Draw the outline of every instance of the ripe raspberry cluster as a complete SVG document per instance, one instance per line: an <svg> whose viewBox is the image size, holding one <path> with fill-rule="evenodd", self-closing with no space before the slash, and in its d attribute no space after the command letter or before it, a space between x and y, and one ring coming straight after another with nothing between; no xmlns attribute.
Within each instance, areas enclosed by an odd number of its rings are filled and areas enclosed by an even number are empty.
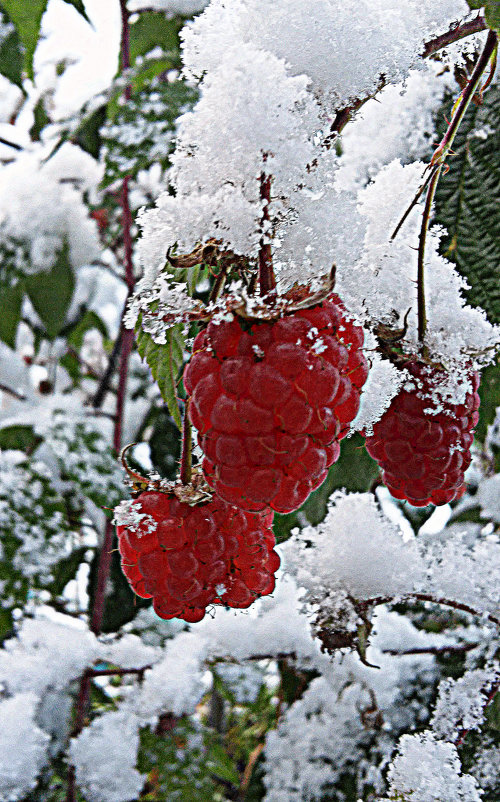
<svg viewBox="0 0 500 802"><path fill-rule="evenodd" d="M247 323L238 317L220 322L212 321L195 339L192 358L184 372L184 384L190 400L190 417L199 434L199 443L205 455L203 469L207 480L221 498L245 510L260 511L269 507L284 514L298 508L325 479L328 467L338 459L340 451L339 440L348 433L350 423L358 413L360 392L368 374L368 364L361 350L364 339L362 329L346 319L346 311L337 295L327 301L273 320Z"/></svg>
<svg viewBox="0 0 500 802"><path fill-rule="evenodd" d="M245 513L214 496L212 500L195 506L180 501L172 494L154 491L145 491L134 502L125 502L117 516L117 531L122 569L135 593L144 598L153 598L153 607L158 616L164 619L179 617L192 624L203 619L208 605L221 604L236 608L247 608L258 597L272 593L275 585L274 574L280 565L280 558L274 549L275 541L272 529L273 513L259 514Z"/></svg>
<svg viewBox="0 0 500 802"><path fill-rule="evenodd" d="M404 365L420 386L413 389L403 389L393 400L389 408L373 428L373 435L366 438L366 449L383 469L383 480L392 495L398 499L407 499L413 506L422 507L429 504L442 505L459 498L465 493L464 474L471 461L470 449L473 439L473 431L478 421L480 400L478 395L479 377L477 373L472 376L473 391L467 395L464 404L459 405L442 402L438 412L431 397L432 389L440 374L436 369L415 361L409 361Z"/></svg>

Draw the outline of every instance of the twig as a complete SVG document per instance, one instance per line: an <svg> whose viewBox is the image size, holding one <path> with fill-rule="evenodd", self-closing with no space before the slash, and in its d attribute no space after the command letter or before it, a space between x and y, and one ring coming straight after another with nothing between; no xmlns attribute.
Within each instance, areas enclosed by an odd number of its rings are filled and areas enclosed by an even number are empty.
<svg viewBox="0 0 500 802"><path fill-rule="evenodd" d="M437 598L429 594L419 593L408 593L400 595L402 597L386 596L379 596L364 600L358 602L358 606L362 609L383 604L390 604L399 601L407 601L412 599L429 602L440 605L445 606L468 613L477 617L486 617L490 622L500 626L500 618L489 613L484 613L477 610L466 604L441 597Z"/></svg>
<svg viewBox="0 0 500 802"><path fill-rule="evenodd" d="M16 150L21 151L23 150L23 146L20 145L16 143L10 141L0 136L0 144L2 144L12 148Z"/></svg>
<svg viewBox="0 0 500 802"><path fill-rule="evenodd" d="M383 650L383 654L389 654L393 656L400 656L426 654L438 655L445 654L459 654L468 652L478 647L479 643L471 643L473 644L455 645L436 647L418 647L402 651L395 649L389 649Z"/></svg>
<svg viewBox="0 0 500 802"><path fill-rule="evenodd" d="M140 668L120 669L121 668L105 669L88 669L86 673L91 677L112 676L116 676L137 675L142 680L145 671L151 669L153 665L149 664Z"/></svg>
<svg viewBox="0 0 500 802"><path fill-rule="evenodd" d="M272 177L263 171L260 176L260 197L265 203L262 214L263 234L260 242L259 255L259 283L260 293L263 297L276 288L276 281L273 269L271 244L267 240L266 224L270 222L269 206L271 198L271 189ZM267 154L264 154L264 163L267 159Z"/></svg>
<svg viewBox="0 0 500 802"><path fill-rule="evenodd" d="M191 423L189 417L189 401L187 401L185 405L183 422L182 435L181 460L180 465L180 478L183 485L189 485L192 477L192 434Z"/></svg>
<svg viewBox="0 0 500 802"><path fill-rule="evenodd" d="M429 183L423 215L419 238L417 272L418 314L418 336L419 342L423 347L426 330L426 322L424 275L424 261L426 240L434 197L441 172L461 122L478 87L484 72L496 50L498 42L497 34L490 30L482 53L478 59L471 77L463 91L445 135L433 154L430 164L434 171Z"/></svg>
<svg viewBox="0 0 500 802"><path fill-rule="evenodd" d="M0 382L0 391L8 394L19 400L24 401L26 400L26 396L10 387Z"/></svg>
<svg viewBox="0 0 500 802"><path fill-rule="evenodd" d="M426 58L434 54L447 46L468 36L482 31L487 29L487 25L484 16L480 15L474 19L454 27L450 29L447 33L441 35L431 40L424 45L424 49L421 57Z"/></svg>
<svg viewBox="0 0 500 802"><path fill-rule="evenodd" d="M251 752L246 766L243 775L239 791L238 799L242 802L245 798L253 771L254 767L264 748L265 744L261 741Z"/></svg>
<svg viewBox="0 0 500 802"><path fill-rule="evenodd" d="M109 358L107 367L101 379L100 383L92 400L92 405L94 409L98 409L103 403L109 389L110 383L116 369L116 366L121 349L122 337L122 331L123 323L122 323ZM122 320L127 307L127 301L122 314Z"/></svg>

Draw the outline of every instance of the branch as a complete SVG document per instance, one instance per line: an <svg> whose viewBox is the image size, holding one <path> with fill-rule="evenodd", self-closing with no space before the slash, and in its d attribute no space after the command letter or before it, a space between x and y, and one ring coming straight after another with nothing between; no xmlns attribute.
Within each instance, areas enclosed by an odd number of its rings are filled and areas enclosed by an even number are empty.
<svg viewBox="0 0 500 802"><path fill-rule="evenodd" d="M8 394L12 396L18 400L24 401L26 400L26 396L10 387L0 382L0 391Z"/></svg>
<svg viewBox="0 0 500 802"><path fill-rule="evenodd" d="M401 656L425 654L441 655L442 654L461 654L472 650L478 647L479 643L471 643L473 644L453 645L438 647L418 647L406 650L388 649L383 651L384 654L389 654L393 656Z"/></svg>
<svg viewBox="0 0 500 802"><path fill-rule="evenodd" d="M480 16L461 25L456 26L445 33L425 43L421 57L426 58L436 53L443 48L468 36L488 29L484 16ZM353 115L367 100L372 99L374 95L369 97L355 100L349 105L343 108L338 111L330 129L330 133L325 142L326 147L330 147L331 143L342 131L347 123L351 120ZM385 85L385 79L382 75L375 94L379 92Z"/></svg>
<svg viewBox="0 0 500 802"><path fill-rule="evenodd" d="M271 196L271 189L272 177L263 171L260 176L260 197L265 203L262 214L263 234L260 242L259 255L259 283L260 293L263 297L276 288L276 281L273 270L272 253L271 245L267 240L266 223L270 221L269 207ZM264 163L267 159L267 155L264 153Z"/></svg>
<svg viewBox="0 0 500 802"><path fill-rule="evenodd" d="M462 93L460 100L456 106L449 126L441 142L433 154L430 164L434 171L428 186L419 238L417 272L418 314L418 342L423 346L426 330L426 318L424 280L424 262L426 241L432 207L437 186L441 172L461 122L480 83L483 74L497 48L498 40L497 34L490 30L487 37L483 51L478 59L471 77Z"/></svg>
<svg viewBox="0 0 500 802"><path fill-rule="evenodd" d="M426 58L434 54L445 47L470 35L486 30L488 27L484 16L480 15L475 19L453 27L447 32L431 40L424 45L424 49L422 53L422 58Z"/></svg>
<svg viewBox="0 0 500 802"><path fill-rule="evenodd" d="M447 606L460 611L466 612L479 618L486 617L488 621L500 627L500 619L492 614L479 611L466 604L441 597L437 598L431 595L422 593L406 593L399 597L391 596L380 596L358 602L358 606L362 609L372 606L377 606L381 604L389 604L412 599L429 602L440 605Z"/></svg>
<svg viewBox="0 0 500 802"><path fill-rule="evenodd" d="M120 331L104 377L93 400L94 407L99 407L107 392L119 353L119 377L113 438L114 449L119 453L121 444L122 423L126 396L126 387L128 375L129 359L134 339L133 331L125 329L123 321L125 309L122 314ZM105 605L106 589L111 565L114 530L113 524L108 520L106 524L103 542L99 556L96 588L91 616L90 629L97 636L101 631ZM130 294L133 290L135 281L133 270L132 251L133 247L131 230L132 219L129 201L129 176L125 176L122 186L121 198L124 251L125 279ZM76 717L74 735L79 733L83 727L90 700L89 687L92 674L87 671L82 675L76 709ZM129 14L126 0L120 0L122 23L122 35L120 61L122 73L130 67L130 55ZM74 768L71 764L68 768L68 781L66 802L76 802L76 785ZM131 97L131 87L128 83L124 92L125 100Z"/></svg>

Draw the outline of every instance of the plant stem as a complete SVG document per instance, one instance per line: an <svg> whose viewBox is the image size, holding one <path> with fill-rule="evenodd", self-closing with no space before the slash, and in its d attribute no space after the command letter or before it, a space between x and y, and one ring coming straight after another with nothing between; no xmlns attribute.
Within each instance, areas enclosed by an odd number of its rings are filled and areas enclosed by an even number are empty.
<svg viewBox="0 0 500 802"><path fill-rule="evenodd" d="M433 154L430 164L434 170L428 186L419 238L417 273L418 312L418 339L421 345L424 345L427 322L426 317L424 275L424 262L426 241L432 207L438 182L446 157L449 153L460 124L479 85L484 72L497 47L498 39L496 32L489 31L483 51L478 60L471 77L462 93L461 98L456 107L445 135Z"/></svg>
<svg viewBox="0 0 500 802"><path fill-rule="evenodd" d="M447 33L441 35L431 40L425 44L422 57L426 58L434 54L449 45L465 37L482 31L487 28L486 22L484 16L478 15L475 19L454 27L450 29Z"/></svg>
<svg viewBox="0 0 500 802"><path fill-rule="evenodd" d="M96 589L90 619L90 629L96 636L101 632L106 596L106 588L110 572L114 532L113 524L107 520L99 557ZM126 387L128 375L129 359L134 339L133 331L125 329L122 316L119 338L120 342L119 377L113 438L113 447L119 453L121 445L122 424L126 394ZM133 270L132 252L133 246L131 230L132 218L129 201L129 176L125 176L120 197L122 212L125 278L129 293L133 291L135 280ZM73 736L77 735L83 728L90 700L90 683L92 674L87 671L81 677L76 709L76 718ZM130 67L130 54L129 17L126 0L120 0L122 24L122 34L120 62L122 72ZM76 785L74 768L71 764L68 768L66 802L76 802ZM100 403L103 399L112 373L115 360L110 359L111 370L106 372L106 385L98 394ZM131 86L127 85L124 92L125 98L129 99L131 95Z"/></svg>
<svg viewBox="0 0 500 802"><path fill-rule="evenodd" d="M276 288L276 280L274 274L273 268L271 244L265 240L268 238L265 229L260 243L259 256L259 283L260 293L263 297ZM270 220L269 211L269 207L271 196L271 189L272 177L263 171L260 176L260 198L265 202L262 217L263 229ZM264 154L264 162L268 159Z"/></svg>
<svg viewBox="0 0 500 802"><path fill-rule="evenodd" d="M486 614L479 611L464 603L459 602L441 597L437 598L429 594L419 593L409 593L407 594L402 594L401 597L387 596L379 596L358 602L358 606L362 609L373 606L377 606L381 604L388 604L393 603L397 600L402 601L413 599L450 607L457 610L465 612L480 618L484 616L487 620L500 627L500 618L491 614Z"/></svg>
<svg viewBox="0 0 500 802"><path fill-rule="evenodd" d="M191 423L189 419L189 400L186 400L183 423L182 436L180 475L181 481L183 485L189 485L192 477L192 444Z"/></svg>

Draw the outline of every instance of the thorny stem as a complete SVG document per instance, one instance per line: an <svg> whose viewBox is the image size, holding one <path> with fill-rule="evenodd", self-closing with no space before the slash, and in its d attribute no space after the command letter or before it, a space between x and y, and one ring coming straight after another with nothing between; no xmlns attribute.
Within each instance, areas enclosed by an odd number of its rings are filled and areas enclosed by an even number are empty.
<svg viewBox="0 0 500 802"><path fill-rule="evenodd" d="M419 238L417 270L418 318L418 336L419 342L423 347L426 331L426 320L424 274L424 262L426 241L432 207L438 182L446 157L449 153L460 124L476 91L479 86L483 73L495 52L497 47L498 38L495 32L489 31L483 51L477 62L472 75L461 95L447 130L441 142L433 154L430 164L431 168L435 168L428 186Z"/></svg>
<svg viewBox="0 0 500 802"><path fill-rule="evenodd" d="M485 30L487 26L484 16L479 15L474 19L457 26L453 27L447 32L431 40L425 44L422 57L426 58L434 54L449 45L465 37Z"/></svg>
<svg viewBox="0 0 500 802"><path fill-rule="evenodd" d="M108 519L105 529L104 537L99 556L96 588L91 616L90 629L97 636L101 630L105 604L106 588L110 572L114 531L113 525ZM120 452L122 425L128 374L129 359L134 339L133 331L125 329L122 318L119 338L120 342L119 378L117 394L116 412L113 436L113 445L116 451ZM125 281L130 295L135 283L132 258L132 218L129 201L129 176L125 176L122 187L121 197L124 250ZM76 709L76 717L73 737L83 729L90 699L90 683L92 675L88 670L81 677ZM130 67L129 15L126 0L120 0L122 23L122 34L120 62L122 72ZM66 802L76 802L75 769L71 764L68 769L68 781ZM127 100L131 95L131 87L127 84L124 94ZM97 398L101 403L107 388L107 384ZM108 381L111 377L112 370L105 373Z"/></svg>
<svg viewBox="0 0 500 802"><path fill-rule="evenodd" d="M383 604L395 603L396 600L407 601L413 599L420 601L424 601L444 606L447 606L460 611L466 612L479 618L486 617L488 621L500 627L500 618L491 614L485 614L477 610L466 604L457 601L439 597L435 597L429 594L417 593L403 594L399 599L393 596L379 596L364 600L358 603L362 609Z"/></svg>
<svg viewBox="0 0 500 802"><path fill-rule="evenodd" d="M260 197L265 203L262 216L262 220L264 231L260 244L259 255L259 283L260 293L263 297L276 288L276 281L273 269L271 244L267 240L266 224L270 221L269 206L271 198L271 189L272 177L263 171L260 176ZM264 155L264 161L267 161L267 155Z"/></svg>
<svg viewBox="0 0 500 802"><path fill-rule="evenodd" d="M445 33L431 40L424 45L424 49L422 53L422 58L426 58L433 55L445 47L463 38L487 29L487 25L484 16L479 15L478 17L461 25L456 26ZM330 128L330 133L325 142L326 147L329 147L333 141L342 131L346 125L352 118L353 114L373 96L360 99L358 99L349 105L341 109L337 112L334 120ZM381 90L385 85L385 79L382 75L376 92Z"/></svg>
<svg viewBox="0 0 500 802"><path fill-rule="evenodd" d="M192 474L192 440L191 423L189 419L189 400L186 400L183 422L182 437L180 472L181 481L183 485L190 485Z"/></svg>

